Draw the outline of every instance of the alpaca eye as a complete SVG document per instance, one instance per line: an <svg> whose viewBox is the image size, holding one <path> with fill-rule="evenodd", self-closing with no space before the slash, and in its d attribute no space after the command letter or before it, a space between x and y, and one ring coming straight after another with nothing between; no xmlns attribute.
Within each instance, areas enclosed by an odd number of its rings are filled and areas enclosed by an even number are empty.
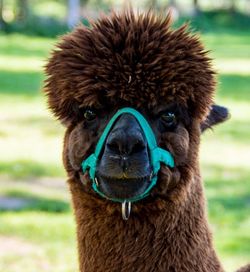
<svg viewBox="0 0 250 272"><path fill-rule="evenodd" d="M161 119L164 125L168 127L172 127L176 125L177 122L175 114L171 112L165 112L167 113L163 113L161 116Z"/></svg>
<svg viewBox="0 0 250 272"><path fill-rule="evenodd" d="M93 110L87 109L84 113L84 117L87 121L91 121L95 119L96 118L96 114Z"/></svg>

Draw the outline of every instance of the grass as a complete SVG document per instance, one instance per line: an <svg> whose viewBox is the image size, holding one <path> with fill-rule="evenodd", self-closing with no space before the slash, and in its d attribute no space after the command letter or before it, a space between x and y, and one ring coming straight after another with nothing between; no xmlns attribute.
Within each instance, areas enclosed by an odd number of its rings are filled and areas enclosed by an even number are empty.
<svg viewBox="0 0 250 272"><path fill-rule="evenodd" d="M8 249L0 252L0 271L10 272L35 271L77 271L77 262L75 228L61 160L61 154L63 134L64 129L52 117L47 111L45 100L41 92L42 82L44 78L42 69L49 51L55 43L54 39L31 37L15 34L0 37L0 106L1 110L0 145L0 195L13 199L23 199L25 204L21 209L2 209L0 213L0 247ZM215 59L215 66L219 73L218 82L218 91L216 99L219 104L229 107L231 114L231 119L225 123L202 135L201 154L202 172L204 177L208 204L209 221L213 230L216 249L227 271L235 271L237 267L250 261L249 257L250 247L250 218L249 214L250 202L250 174L249 163L250 151L249 147L250 139L249 119L250 113L250 55L249 50L250 38L249 33L224 33L214 34L210 32L202 36L207 48L212 50L211 56Z"/></svg>
<svg viewBox="0 0 250 272"><path fill-rule="evenodd" d="M1 215L0 237L7 237L12 246L11 252L5 254L1 253L0 271L9 271L13 272L28 271L42 271L43 269L46 271L77 271L77 257L75 244L74 225L72 217L69 213L51 213L39 211L23 211L22 213L18 212L7 212Z"/></svg>

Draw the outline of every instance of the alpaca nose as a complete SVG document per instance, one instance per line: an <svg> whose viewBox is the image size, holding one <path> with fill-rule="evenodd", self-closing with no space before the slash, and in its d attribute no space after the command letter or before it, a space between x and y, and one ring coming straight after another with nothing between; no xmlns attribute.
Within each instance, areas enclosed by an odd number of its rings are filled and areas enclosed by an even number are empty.
<svg viewBox="0 0 250 272"><path fill-rule="evenodd" d="M109 138L107 144L109 149L115 153L121 155L130 155L143 151L146 147L142 137L141 133L131 133L122 131L118 131L120 132L117 132Z"/></svg>
<svg viewBox="0 0 250 272"><path fill-rule="evenodd" d="M132 155L136 153L142 152L146 147L146 144L142 130L136 119L131 115L129 114L124 114L117 122L114 127L110 133L109 137L107 139L107 146L109 150L118 155Z"/></svg>

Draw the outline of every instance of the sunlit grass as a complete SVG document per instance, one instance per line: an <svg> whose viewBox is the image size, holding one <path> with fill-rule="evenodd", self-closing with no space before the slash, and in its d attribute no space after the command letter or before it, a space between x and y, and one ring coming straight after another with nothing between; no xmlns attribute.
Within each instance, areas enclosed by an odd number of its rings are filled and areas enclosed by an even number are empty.
<svg viewBox="0 0 250 272"><path fill-rule="evenodd" d="M0 174L17 179L22 178L41 176L63 176L64 174L63 168L60 160L62 151L61 148L63 137L63 127L57 122L50 117L46 109L46 102L40 98L29 99L27 100L23 98L20 99L14 96L13 99L4 99L5 103L1 99L0 106L4 112L0 117L2 125L0 128L0 147L1 151L0 162Z"/></svg>
<svg viewBox="0 0 250 272"><path fill-rule="evenodd" d="M25 57L34 57L38 59L44 57L44 58L48 57L48 53L49 51L56 42L56 40L48 38L34 37L27 36L20 34L13 34L9 35L1 35L0 38L0 55L2 56L6 56L6 55L10 56ZM6 67L8 67L8 63L6 63Z"/></svg>
<svg viewBox="0 0 250 272"><path fill-rule="evenodd" d="M24 96L29 97L38 95L41 88L42 87L41 82L43 79L41 72L31 71L29 72L15 71L14 72L12 68L12 71L0 70L0 83L1 81L0 92L1 94L16 95Z"/></svg>
<svg viewBox="0 0 250 272"><path fill-rule="evenodd" d="M0 55L0 69L1 71L10 72L21 72L19 71L26 72L37 72L37 71L41 72L43 67L46 63L45 59L41 58L34 57L20 56L16 56Z"/></svg>
<svg viewBox="0 0 250 272"><path fill-rule="evenodd" d="M228 31L227 33L219 33L215 34L211 33L210 34L202 35L202 39L206 45L206 48L210 50L211 52L211 56L216 59L241 59L245 60L250 58L249 43L249 33L231 33L231 35ZM222 72L224 71L219 71Z"/></svg>
<svg viewBox="0 0 250 272"><path fill-rule="evenodd" d="M216 70L221 72L224 74L231 74L248 75L249 77L250 65L250 59L217 59L213 62L215 62L215 68Z"/></svg>
<svg viewBox="0 0 250 272"><path fill-rule="evenodd" d="M48 177L40 177L36 178L32 177L32 178L27 177L25 180L14 180L10 179L6 179L2 178L1 181L1 193L6 196L14 197L18 198L29 199L36 201L42 198L46 200L54 200L59 201L63 203L67 203L68 206L69 199L70 197L67 191L67 183L60 177L54 177L56 178ZM49 209L52 207L47 207L47 210L54 210ZM17 210L22 210L21 208Z"/></svg>
<svg viewBox="0 0 250 272"><path fill-rule="evenodd" d="M231 109L229 110L234 110L235 107L239 108L240 105L239 102L244 103L249 103L250 99L250 93L248 88L249 80L249 75L241 75L237 74L237 70L236 70L235 74L221 74L218 80L219 84L218 85L218 91L217 96L219 101L225 102L232 105ZM242 111L240 112L244 115ZM237 69L237 66L234 68Z"/></svg>
<svg viewBox="0 0 250 272"><path fill-rule="evenodd" d="M9 251L0 253L1 262L0 263L0 271L12 272L29 271L64 271L70 272L77 271L77 255L75 241L73 217L71 213L55 213L26 211L24 212L6 212L0 214L0 218L1 222L0 227L0 241L5 239L1 237L7 237L11 241L12 245Z"/></svg>
<svg viewBox="0 0 250 272"><path fill-rule="evenodd" d="M0 36L0 106L1 110L0 121L0 193L7 197L18 198L26 200L28 205L17 211L5 211L0 213L0 242L2 237L13 239L19 248L27 248L27 252L21 255L19 251L12 251L8 254L0 255L0 271L12 272L19 271L77 271L76 249L73 218L69 203L69 195L66 189L65 179L65 173L62 166L61 157L64 128L54 119L47 109L46 103L41 91L43 76L42 67L55 40L42 38L30 37L16 35ZM208 208L209 220L215 236L215 245L227 272L234 271L238 267L249 261L250 230L250 171L249 167L250 149L250 128L249 124L250 108L250 53L249 49L250 39L248 34L223 34L217 35L209 34L202 37L208 48L214 51L211 56L216 58L215 66L219 73L216 101L230 109L231 119L217 127L212 131L208 131L202 136L200 158L208 202Z"/></svg>

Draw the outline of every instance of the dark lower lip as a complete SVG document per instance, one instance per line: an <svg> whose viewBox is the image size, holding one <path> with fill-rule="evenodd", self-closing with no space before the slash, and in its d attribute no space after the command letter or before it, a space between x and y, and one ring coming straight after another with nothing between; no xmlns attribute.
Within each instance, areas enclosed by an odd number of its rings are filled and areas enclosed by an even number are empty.
<svg viewBox="0 0 250 272"><path fill-rule="evenodd" d="M150 176L148 176L140 178L126 178L118 179L110 177L107 177L100 175L97 176L98 185L98 189L108 197L110 198L117 199L127 199L136 197L142 194L146 191L149 186L151 182L151 180Z"/></svg>

